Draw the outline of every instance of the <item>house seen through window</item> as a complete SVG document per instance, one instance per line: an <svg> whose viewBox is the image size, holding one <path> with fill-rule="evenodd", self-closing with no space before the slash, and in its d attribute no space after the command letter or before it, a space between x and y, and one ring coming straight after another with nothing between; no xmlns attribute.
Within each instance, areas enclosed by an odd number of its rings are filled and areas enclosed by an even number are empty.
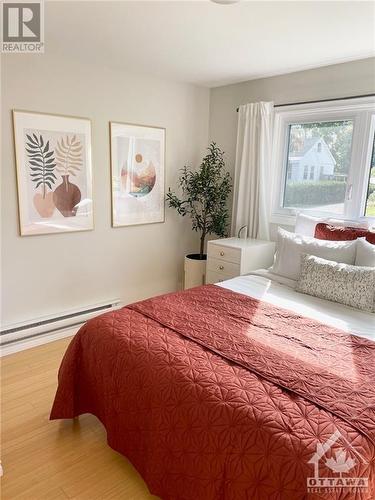
<svg viewBox="0 0 375 500"><path fill-rule="evenodd" d="M322 209L332 213L343 214L347 185L348 174L350 165L353 131L353 120L333 121L309 123L298 123L289 125L288 135L289 139L286 182L284 193L283 206L287 208L309 208Z"/></svg>

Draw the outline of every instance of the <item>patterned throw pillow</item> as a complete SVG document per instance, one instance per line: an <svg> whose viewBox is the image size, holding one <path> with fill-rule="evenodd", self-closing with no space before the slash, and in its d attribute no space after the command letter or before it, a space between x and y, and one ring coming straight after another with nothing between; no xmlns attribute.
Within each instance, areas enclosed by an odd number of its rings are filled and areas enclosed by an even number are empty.
<svg viewBox="0 0 375 500"><path fill-rule="evenodd" d="M375 244L375 232L370 230L366 228L348 227L342 227L334 226L324 223L318 223L315 228L315 238L323 240L346 241L354 240L358 238L365 237L369 243Z"/></svg>
<svg viewBox="0 0 375 500"><path fill-rule="evenodd" d="M375 312L374 304L375 296L375 268L363 267L349 265L327 260L308 254L301 255L301 271L296 290L299 292L339 303L369 312Z"/></svg>

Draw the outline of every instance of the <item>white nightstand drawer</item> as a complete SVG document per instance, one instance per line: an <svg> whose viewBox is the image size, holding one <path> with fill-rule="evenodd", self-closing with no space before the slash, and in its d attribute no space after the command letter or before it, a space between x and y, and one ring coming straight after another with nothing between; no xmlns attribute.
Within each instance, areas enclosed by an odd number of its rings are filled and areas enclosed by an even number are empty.
<svg viewBox="0 0 375 500"><path fill-rule="evenodd" d="M232 237L216 240L212 240L208 242L207 250L206 283L215 283L246 274L257 269L265 269L272 265L275 249L275 242L253 239L243 239Z"/></svg>
<svg viewBox="0 0 375 500"><path fill-rule="evenodd" d="M224 281L236 277L231 275L227 275L223 273L210 270L207 270L206 277L206 284L212 284Z"/></svg>
<svg viewBox="0 0 375 500"><path fill-rule="evenodd" d="M223 245L213 244L209 244L208 252L208 256L214 258L231 262L239 264L241 259L241 253L240 249L236 248L231 248Z"/></svg>
<svg viewBox="0 0 375 500"><path fill-rule="evenodd" d="M240 276L240 263L237 264L230 262L213 258L209 255L207 263L207 269L210 270L228 275L233 276Z"/></svg>

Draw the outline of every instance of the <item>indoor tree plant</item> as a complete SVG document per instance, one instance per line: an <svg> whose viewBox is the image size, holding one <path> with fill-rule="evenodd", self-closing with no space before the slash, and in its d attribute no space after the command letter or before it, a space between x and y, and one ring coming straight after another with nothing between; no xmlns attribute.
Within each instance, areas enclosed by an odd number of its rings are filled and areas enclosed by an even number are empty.
<svg viewBox="0 0 375 500"><path fill-rule="evenodd" d="M166 196L169 207L175 208L180 215L190 217L192 222L192 229L200 233L200 252L185 256L185 288L202 284L204 279L206 256L204 252L206 236L210 234L214 234L220 237L225 237L228 223L228 213L227 200L231 190L231 175L225 170L224 153L213 141L208 148L208 154L204 157L200 166L196 171L185 165L178 182L182 192L181 198L169 189Z"/></svg>

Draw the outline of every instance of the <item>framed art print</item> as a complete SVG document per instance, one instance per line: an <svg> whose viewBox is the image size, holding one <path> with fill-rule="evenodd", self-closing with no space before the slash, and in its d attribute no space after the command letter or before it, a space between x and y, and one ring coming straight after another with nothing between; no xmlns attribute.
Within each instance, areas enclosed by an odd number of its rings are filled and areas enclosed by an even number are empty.
<svg viewBox="0 0 375 500"><path fill-rule="evenodd" d="M112 223L113 227L164 222L164 200L165 190L164 186L165 170L165 128L110 122L111 175L112 187Z"/></svg>
<svg viewBox="0 0 375 500"><path fill-rule="evenodd" d="M91 131L90 120L82 118L13 110L14 137L17 175L20 228L21 235L32 235L67 232L89 230L93 229Z"/></svg>

